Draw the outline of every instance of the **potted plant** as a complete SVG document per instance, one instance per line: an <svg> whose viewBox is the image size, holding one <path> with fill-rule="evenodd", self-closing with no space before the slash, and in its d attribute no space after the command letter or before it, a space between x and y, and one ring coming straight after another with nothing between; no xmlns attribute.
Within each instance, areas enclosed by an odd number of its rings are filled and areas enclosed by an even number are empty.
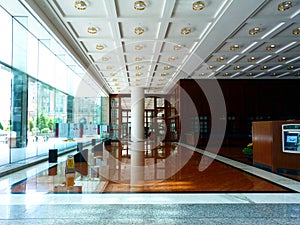
<svg viewBox="0 0 300 225"><path fill-rule="evenodd" d="M242 152L246 155L249 160L252 161L253 157L253 143L249 143L245 148L243 148Z"/></svg>

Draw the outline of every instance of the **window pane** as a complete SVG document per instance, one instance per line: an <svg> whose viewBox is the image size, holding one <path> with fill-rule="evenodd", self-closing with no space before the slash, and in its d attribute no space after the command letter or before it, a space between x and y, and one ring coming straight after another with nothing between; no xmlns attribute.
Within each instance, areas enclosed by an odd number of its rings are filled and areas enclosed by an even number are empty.
<svg viewBox="0 0 300 225"><path fill-rule="evenodd" d="M0 54L0 61L7 63L9 65L11 65L12 45L12 19L10 15L8 15L0 6L0 19L1 23L0 30L1 35L0 36L1 47Z"/></svg>

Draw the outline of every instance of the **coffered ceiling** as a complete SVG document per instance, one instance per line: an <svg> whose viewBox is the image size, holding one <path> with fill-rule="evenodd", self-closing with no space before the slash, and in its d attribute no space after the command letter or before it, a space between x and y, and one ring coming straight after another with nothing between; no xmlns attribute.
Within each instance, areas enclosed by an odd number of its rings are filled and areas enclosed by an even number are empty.
<svg viewBox="0 0 300 225"><path fill-rule="evenodd" d="M33 9L61 40L87 70L94 80L102 84L108 93L129 93L132 86L144 86L147 93L166 93L178 79L259 79L263 78L272 79L300 79L300 0L285 1L277 0L205 0L201 1L189 0L148 0L144 1L126 0L86 0L82 1L68 0L26 0L29 6ZM144 5L145 9L135 9L135 4L140 7ZM196 5L197 9L192 8Z"/></svg>

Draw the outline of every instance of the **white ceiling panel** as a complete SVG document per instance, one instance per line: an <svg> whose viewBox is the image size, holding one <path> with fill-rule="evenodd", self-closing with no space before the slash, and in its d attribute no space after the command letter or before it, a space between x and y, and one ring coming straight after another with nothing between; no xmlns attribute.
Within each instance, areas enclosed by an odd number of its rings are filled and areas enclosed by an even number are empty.
<svg viewBox="0 0 300 225"><path fill-rule="evenodd" d="M103 83L109 93L129 93L131 87L138 86L145 87L146 93L156 93L169 90L174 82L182 78L209 79L215 78L220 79L298 79L300 72L300 0L285 1L279 0L257 0L253 1L237 0L206 0L200 1L192 0L162 0L158 1L150 0L143 1L127 0L83 0L78 2L86 5L86 10L76 10L75 1L55 0L40 1L36 0L25 0L54 32L62 39L81 61L82 65L87 65L92 77L98 76ZM193 10L193 3L198 3L204 5L203 10ZM134 8L135 3L145 4L145 10L138 10ZM98 29L96 34L90 34L87 30L90 25ZM145 31L141 34L134 33L137 27L143 27ZM190 28L190 32L182 33L183 28ZM275 45L275 49L267 50L268 45ZM97 44L104 46L102 50L96 49ZM237 50L230 49L233 45L238 45ZM278 11L281 6L286 10ZM143 67L137 70L137 64ZM285 60L277 60L285 57Z"/></svg>

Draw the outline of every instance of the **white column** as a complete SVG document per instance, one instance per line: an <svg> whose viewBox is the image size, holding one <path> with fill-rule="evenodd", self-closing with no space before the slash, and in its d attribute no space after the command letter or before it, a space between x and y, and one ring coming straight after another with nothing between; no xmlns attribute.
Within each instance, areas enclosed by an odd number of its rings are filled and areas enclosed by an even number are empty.
<svg viewBox="0 0 300 225"><path fill-rule="evenodd" d="M135 142L138 141L143 141L144 139L144 88L140 87L133 87L131 93L131 141Z"/></svg>
<svg viewBox="0 0 300 225"><path fill-rule="evenodd" d="M144 88L138 87L133 87L131 93L131 150L131 175L130 184L132 189L138 188L143 186L144 182Z"/></svg>
<svg viewBox="0 0 300 225"><path fill-rule="evenodd" d="M131 188L140 187L144 185L144 175L145 171L144 164L144 142L132 142L131 145L131 162L130 166L131 170L130 182Z"/></svg>

